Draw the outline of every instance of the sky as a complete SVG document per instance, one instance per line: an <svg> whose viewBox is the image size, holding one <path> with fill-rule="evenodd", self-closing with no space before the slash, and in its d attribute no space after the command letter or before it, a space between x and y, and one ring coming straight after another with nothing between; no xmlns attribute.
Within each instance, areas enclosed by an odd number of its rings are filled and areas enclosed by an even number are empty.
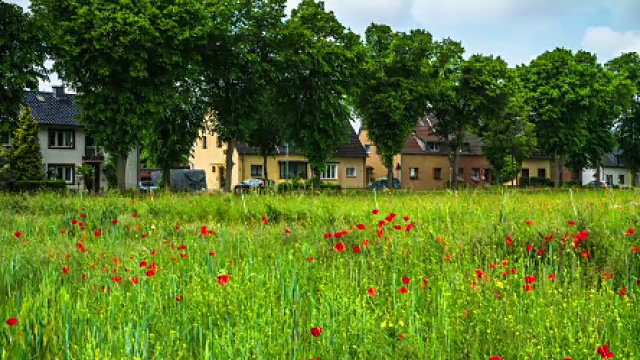
<svg viewBox="0 0 640 360"><path fill-rule="evenodd" d="M417 28L424 29L432 33L436 39L451 38L462 42L468 55L481 53L500 56L513 66L529 62L540 54L559 46L577 50L582 49L595 53L601 61L606 61L624 52L640 51L640 0L325 0L326 8L333 11L338 19L346 26L361 35L371 22L387 24L396 30L406 31ZM49 81L41 84L41 90L50 90L51 84L57 85L61 82L54 74ZM7 0L27 8L29 0ZM301 0L287 0L290 9L296 6Z"/></svg>

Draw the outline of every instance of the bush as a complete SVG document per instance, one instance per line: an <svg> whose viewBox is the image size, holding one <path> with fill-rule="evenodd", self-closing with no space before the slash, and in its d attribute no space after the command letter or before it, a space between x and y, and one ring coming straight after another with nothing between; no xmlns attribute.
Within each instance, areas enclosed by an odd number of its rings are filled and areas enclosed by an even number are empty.
<svg viewBox="0 0 640 360"><path fill-rule="evenodd" d="M12 184L11 190L15 192L45 191L58 191L67 189L67 185L65 181L59 180L44 180L42 181L17 181Z"/></svg>
<svg viewBox="0 0 640 360"><path fill-rule="evenodd" d="M313 188L313 181L303 182L295 180L291 182L286 182L278 184L277 188L278 192L285 192L295 190L309 190ZM322 190L341 190L342 186L339 184L331 183L321 183L319 189Z"/></svg>
<svg viewBox="0 0 640 360"><path fill-rule="evenodd" d="M553 187L554 182L550 179L542 177L531 177L529 178L521 178L520 181L521 186L526 187Z"/></svg>

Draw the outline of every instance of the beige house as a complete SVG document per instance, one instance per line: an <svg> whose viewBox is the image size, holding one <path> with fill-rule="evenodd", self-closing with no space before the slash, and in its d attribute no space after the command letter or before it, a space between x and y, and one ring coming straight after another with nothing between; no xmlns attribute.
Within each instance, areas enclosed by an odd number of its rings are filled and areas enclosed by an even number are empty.
<svg viewBox="0 0 640 360"><path fill-rule="evenodd" d="M355 132L351 132L349 142L340 146L333 157L327 164L327 169L322 173L321 178L322 182L339 184L344 188L361 188L365 187L366 152ZM222 188L224 183L226 154L227 145L222 142L217 134L203 134L197 139L191 159L191 168L196 169L204 169L207 175L207 185L210 190L217 190ZM270 156L267 161L268 178L278 183L293 179L308 180L313 176L307 160L299 150L285 146L278 146L275 156ZM244 144L239 144L233 154L234 163L231 187L244 180L252 178L265 178L264 160L257 150Z"/></svg>
<svg viewBox="0 0 640 360"><path fill-rule="evenodd" d="M387 177L387 168L377 150L377 147L373 141L369 138L367 130L361 129L359 133L359 139L364 146L367 154L367 167L365 179L366 184L371 184L374 180ZM394 176L399 179L401 178L401 155L399 154L394 157Z"/></svg>

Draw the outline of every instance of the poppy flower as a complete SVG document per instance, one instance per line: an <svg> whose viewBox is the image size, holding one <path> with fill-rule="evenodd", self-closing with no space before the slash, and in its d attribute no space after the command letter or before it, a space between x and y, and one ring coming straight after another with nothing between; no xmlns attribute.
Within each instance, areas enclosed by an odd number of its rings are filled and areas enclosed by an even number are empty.
<svg viewBox="0 0 640 360"><path fill-rule="evenodd" d="M373 211L372 209L372 214L375 215L376 215L380 214L380 210L376 209L374 209Z"/></svg>
<svg viewBox="0 0 640 360"><path fill-rule="evenodd" d="M428 286L429 279L428 277L424 277L423 279L423 283L422 287L425 288Z"/></svg>
<svg viewBox="0 0 640 360"><path fill-rule="evenodd" d="M212 257L215 257L216 256L216 252L214 251L212 251L208 254Z"/></svg>
<svg viewBox="0 0 640 360"><path fill-rule="evenodd" d="M607 343L606 345L599 346L597 349L598 354L600 354L603 360L604 359L610 359L614 358L614 353L610 351L610 347Z"/></svg>
<svg viewBox="0 0 640 360"><path fill-rule="evenodd" d="M407 225L406 230L408 232L412 231L415 227L415 223L410 223L412 224Z"/></svg>
<svg viewBox="0 0 640 360"><path fill-rule="evenodd" d="M73 219L75 220L72 220L71 224L74 225L78 225L78 223L79 223L77 219Z"/></svg>
<svg viewBox="0 0 640 360"><path fill-rule="evenodd" d="M549 280L553 281L554 280L557 278L557 274L554 273L549 275Z"/></svg>
<svg viewBox="0 0 640 360"><path fill-rule="evenodd" d="M535 224L535 222L531 220L529 220L525 222L526 225L531 226Z"/></svg>
<svg viewBox="0 0 640 360"><path fill-rule="evenodd" d="M119 223L117 219L113 220L112 221L112 225L117 225Z"/></svg>
<svg viewBox="0 0 640 360"><path fill-rule="evenodd" d="M229 283L231 276L229 275L219 275L217 279L219 284L223 287L224 287Z"/></svg>
<svg viewBox="0 0 640 360"><path fill-rule="evenodd" d="M268 218L267 217L263 215L262 220L263 224L267 225L269 222Z"/></svg>
<svg viewBox="0 0 640 360"><path fill-rule="evenodd" d="M508 236L506 240L507 246L513 246L514 244L514 239L512 237Z"/></svg>
<svg viewBox="0 0 640 360"><path fill-rule="evenodd" d="M383 229L379 229L377 233L378 237L382 238L384 235L384 231Z"/></svg>
<svg viewBox="0 0 640 360"><path fill-rule="evenodd" d="M176 296L176 301L179 302L184 301L185 297L183 296Z"/></svg>
<svg viewBox="0 0 640 360"><path fill-rule="evenodd" d="M576 240L583 241L584 241L588 240L589 232L590 231L582 231L577 235L576 236Z"/></svg>
<svg viewBox="0 0 640 360"><path fill-rule="evenodd" d="M149 234L147 233L143 233L142 236L142 238L148 238Z"/></svg>
<svg viewBox="0 0 640 360"><path fill-rule="evenodd" d="M159 252L157 250L152 250L152 255L155 255Z"/></svg>
<svg viewBox="0 0 640 360"><path fill-rule="evenodd" d="M405 222L409 222L410 220L411 219L407 216L404 216L403 219Z"/></svg>
<svg viewBox="0 0 640 360"><path fill-rule="evenodd" d="M363 224L359 224L356 226L358 230L365 230L366 228L367 227Z"/></svg>
<svg viewBox="0 0 640 360"><path fill-rule="evenodd" d="M69 270L71 269L67 267L63 267L63 274L69 274L71 270Z"/></svg>
<svg viewBox="0 0 640 360"><path fill-rule="evenodd" d="M343 236L343 232L335 232L337 233L333 234L333 237L336 238L341 238Z"/></svg>
<svg viewBox="0 0 640 360"><path fill-rule="evenodd" d="M308 257L307 260L309 262L313 262L315 260L314 257Z"/></svg>
<svg viewBox="0 0 640 360"><path fill-rule="evenodd" d="M554 239L554 235L552 234L550 234L544 238L545 242L547 242L547 243L552 241Z"/></svg>
<svg viewBox="0 0 640 360"><path fill-rule="evenodd" d="M14 234L15 237L17 238L21 238L23 236L23 232L19 231L16 231Z"/></svg>
<svg viewBox="0 0 640 360"><path fill-rule="evenodd" d="M188 246L186 245L182 245L176 250L180 251L188 249Z"/></svg>
<svg viewBox="0 0 640 360"><path fill-rule="evenodd" d="M490 264L490 269L496 269L497 265L495 264Z"/></svg>
<svg viewBox="0 0 640 360"><path fill-rule="evenodd" d="M323 328L319 327L315 327L311 329L311 334L315 337L320 337L323 331Z"/></svg>
<svg viewBox="0 0 640 360"><path fill-rule="evenodd" d="M180 225L176 225L175 228L175 230L182 230L182 227Z"/></svg>
<svg viewBox="0 0 640 360"><path fill-rule="evenodd" d="M325 239L331 239L333 237L333 233L326 233L325 235Z"/></svg>
<svg viewBox="0 0 640 360"><path fill-rule="evenodd" d="M139 277L135 277L131 279L132 283L137 285L139 282Z"/></svg>
<svg viewBox="0 0 640 360"><path fill-rule="evenodd" d="M534 250L535 250L534 246L532 245L528 245L527 248L527 252L530 253Z"/></svg>
<svg viewBox="0 0 640 360"><path fill-rule="evenodd" d="M290 231L292 230L286 229L285 230L285 234L287 235L291 235L292 232Z"/></svg>
<svg viewBox="0 0 640 360"><path fill-rule="evenodd" d="M491 355L490 360L502 360L504 359L500 356L496 355L492 356Z"/></svg>
<svg viewBox="0 0 640 360"><path fill-rule="evenodd" d="M399 289L398 292L404 294L408 293L410 291L405 287L403 287Z"/></svg>
<svg viewBox="0 0 640 360"><path fill-rule="evenodd" d="M627 230L626 233L627 236L631 236L635 234L635 229L633 228L631 228Z"/></svg>
<svg viewBox="0 0 640 360"><path fill-rule="evenodd" d="M133 213L132 216L133 218L137 218L140 216L136 213Z"/></svg>
<svg viewBox="0 0 640 360"><path fill-rule="evenodd" d="M334 250L340 252L344 252L346 249L346 247L344 243L343 242L339 242L334 246Z"/></svg>
<svg viewBox="0 0 640 360"><path fill-rule="evenodd" d="M486 275L485 274L482 270L478 269L476 270L475 271L476 275L478 278L482 278Z"/></svg>
<svg viewBox="0 0 640 360"><path fill-rule="evenodd" d="M78 226L83 227L85 226L85 223L84 222L80 222L79 221Z"/></svg>
<svg viewBox="0 0 640 360"><path fill-rule="evenodd" d="M622 288L620 291L620 295L622 296L626 296L627 294L627 290L626 288Z"/></svg>
<svg viewBox="0 0 640 360"><path fill-rule="evenodd" d="M6 322L8 326L14 326L18 324L18 319L16 318L11 318L6 321Z"/></svg>
<svg viewBox="0 0 640 360"><path fill-rule="evenodd" d="M115 276L117 277L113 277L112 280L118 284L119 285L120 285L123 279L123 277L119 276Z"/></svg>
<svg viewBox="0 0 640 360"><path fill-rule="evenodd" d="M80 242L76 244L78 245L77 246L80 251L84 253L85 252L87 251L84 244Z"/></svg>
<svg viewBox="0 0 640 360"><path fill-rule="evenodd" d="M410 284L410 280L411 281L409 277L403 277L403 279L402 280L405 285L406 285Z"/></svg>
<svg viewBox="0 0 640 360"><path fill-rule="evenodd" d="M86 218L86 214L82 213L79 215L81 218Z"/></svg>
<svg viewBox="0 0 640 360"><path fill-rule="evenodd" d="M517 269L513 268L512 267L511 272L512 274L516 274L518 271Z"/></svg>
<svg viewBox="0 0 640 360"><path fill-rule="evenodd" d="M403 334L399 334L398 336L399 340L403 340L405 337L405 335Z"/></svg>
<svg viewBox="0 0 640 360"><path fill-rule="evenodd" d="M353 249L354 253L360 253L361 251L361 247L359 246L354 246Z"/></svg>
<svg viewBox="0 0 640 360"><path fill-rule="evenodd" d="M536 276L532 275L533 276L526 276L525 278L525 282L528 284L532 284L536 282L537 280Z"/></svg>
<svg viewBox="0 0 640 360"><path fill-rule="evenodd" d="M67 234L67 230L63 229L61 230L60 231L61 236L62 235L66 235Z"/></svg>
<svg viewBox="0 0 640 360"><path fill-rule="evenodd" d="M569 221L568 224L570 226L574 226L576 225L576 221Z"/></svg>
<svg viewBox="0 0 640 360"><path fill-rule="evenodd" d="M146 276L148 277L152 277L156 275L156 270L151 269L153 270L149 270L146 272Z"/></svg>
<svg viewBox="0 0 640 360"><path fill-rule="evenodd" d="M362 244L364 247L368 247L370 245L370 241L368 239L364 239L362 243Z"/></svg>
<svg viewBox="0 0 640 360"><path fill-rule="evenodd" d="M94 237L100 237L102 236L102 232L101 229L97 229L99 230L96 230L94 235L96 236Z"/></svg>
<svg viewBox="0 0 640 360"><path fill-rule="evenodd" d="M187 258L188 257L188 253L182 253L181 256L183 258Z"/></svg>
<svg viewBox="0 0 640 360"><path fill-rule="evenodd" d="M534 286L530 284L526 284L525 286L524 284L524 290L527 292L532 292L534 290Z"/></svg>
<svg viewBox="0 0 640 360"><path fill-rule="evenodd" d="M546 249L542 248L544 249L540 249L538 252L538 256L540 257L544 255L546 251Z"/></svg>
<svg viewBox="0 0 640 360"><path fill-rule="evenodd" d="M201 229L201 234L202 236L206 236L208 232L208 226L202 226Z"/></svg>
<svg viewBox="0 0 640 360"><path fill-rule="evenodd" d="M368 295L370 296L374 296L378 295L378 289L372 287L368 289Z"/></svg>

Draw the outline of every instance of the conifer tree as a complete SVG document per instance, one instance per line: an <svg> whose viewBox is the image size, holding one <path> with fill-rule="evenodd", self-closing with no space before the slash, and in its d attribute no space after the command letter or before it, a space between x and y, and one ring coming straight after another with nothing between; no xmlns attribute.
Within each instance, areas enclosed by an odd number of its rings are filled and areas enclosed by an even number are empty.
<svg viewBox="0 0 640 360"><path fill-rule="evenodd" d="M34 180L43 180L45 175L42 161L42 157L39 138L39 127L37 122L32 115L31 108L25 107L20 116L13 138L12 171L17 181Z"/></svg>

